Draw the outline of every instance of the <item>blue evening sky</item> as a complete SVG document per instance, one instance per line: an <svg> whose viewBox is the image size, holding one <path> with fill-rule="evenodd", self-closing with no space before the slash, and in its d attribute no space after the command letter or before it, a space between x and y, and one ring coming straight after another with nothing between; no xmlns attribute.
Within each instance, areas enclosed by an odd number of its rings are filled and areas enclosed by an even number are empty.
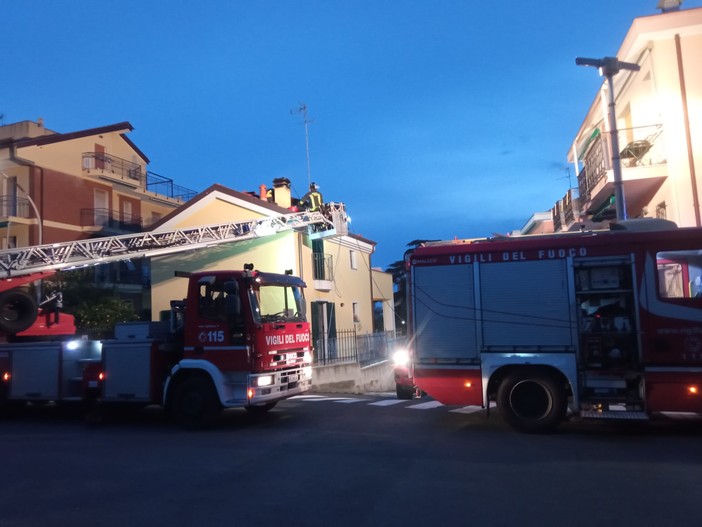
<svg viewBox="0 0 702 527"><path fill-rule="evenodd" d="M303 196L308 183L303 116L292 112L304 102L308 107L311 174L327 201L345 201L352 220L351 231L378 243L371 264L383 268L402 257L408 242L417 239L470 238L522 228L533 212L549 210L569 187L566 153L602 81L594 68L575 67L575 56L600 58L615 55L634 17L657 14L657 0L494 0L200 0L193 2L154 0L2 0L3 79L0 83L0 111L6 123L43 118L48 129L64 133L128 121L136 128L129 137L151 159L150 170L198 192L216 182L240 191L253 191L279 177L290 178L294 197ZM683 10L701 6L702 0L686 0Z"/></svg>

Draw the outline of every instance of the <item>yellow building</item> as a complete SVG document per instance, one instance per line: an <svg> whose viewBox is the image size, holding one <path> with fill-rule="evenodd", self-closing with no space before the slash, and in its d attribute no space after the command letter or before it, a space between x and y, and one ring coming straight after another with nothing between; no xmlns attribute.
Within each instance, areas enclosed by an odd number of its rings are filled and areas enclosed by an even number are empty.
<svg viewBox="0 0 702 527"><path fill-rule="evenodd" d="M243 269L245 263L252 263L257 270L282 273L289 269L307 283L306 297L316 350L324 359L337 360L343 352L341 341L345 338L356 338L360 335L395 331L392 311L392 275L372 270L371 257L376 243L353 234L313 240L306 232L289 231L250 240L221 245L201 250L152 259L152 295L153 317L157 318L160 312L168 310L171 300L185 298L187 281L174 275L175 271L193 271L223 269ZM288 180L280 179L274 182L273 195L276 202L268 202L265 188L257 195L235 191L218 184L213 185L153 226L155 230L166 230L278 216L288 213L291 200ZM374 306L381 314L374 327Z"/></svg>

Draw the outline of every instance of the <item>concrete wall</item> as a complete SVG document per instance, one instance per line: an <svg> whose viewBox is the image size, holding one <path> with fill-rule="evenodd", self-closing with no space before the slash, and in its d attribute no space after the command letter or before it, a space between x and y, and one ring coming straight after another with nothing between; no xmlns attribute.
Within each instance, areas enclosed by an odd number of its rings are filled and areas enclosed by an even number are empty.
<svg viewBox="0 0 702 527"><path fill-rule="evenodd" d="M385 361L364 367L357 364L342 364L313 367L312 391L323 393L348 393L358 394L370 392L381 392L394 391L395 387L393 375L393 366L391 361Z"/></svg>

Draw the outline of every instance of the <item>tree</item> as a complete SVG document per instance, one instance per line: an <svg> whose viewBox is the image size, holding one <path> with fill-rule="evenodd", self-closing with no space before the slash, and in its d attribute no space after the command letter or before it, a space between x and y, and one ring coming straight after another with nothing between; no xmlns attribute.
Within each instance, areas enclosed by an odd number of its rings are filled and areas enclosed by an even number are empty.
<svg viewBox="0 0 702 527"><path fill-rule="evenodd" d="M53 293L61 292L63 296L63 311L75 316L76 326L81 329L112 328L115 323L133 321L139 319L132 304L121 299L116 293L114 287L102 287L95 284L95 275L93 267L65 272L59 272L49 281L44 282L43 287L45 295L49 296Z"/></svg>

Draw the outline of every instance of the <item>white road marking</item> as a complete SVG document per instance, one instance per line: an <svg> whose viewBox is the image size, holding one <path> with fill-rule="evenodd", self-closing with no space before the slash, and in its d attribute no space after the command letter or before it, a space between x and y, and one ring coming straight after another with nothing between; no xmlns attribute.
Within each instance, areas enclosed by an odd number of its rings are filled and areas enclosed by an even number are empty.
<svg viewBox="0 0 702 527"><path fill-rule="evenodd" d="M449 411L455 413L470 414L475 413L483 410L485 409L480 406L467 406L460 408Z"/></svg>
<svg viewBox="0 0 702 527"><path fill-rule="evenodd" d="M377 401L370 403L369 404L369 405L378 406L389 406L401 403L406 402L405 400L393 399L386 399L384 400Z"/></svg>
<svg viewBox="0 0 702 527"><path fill-rule="evenodd" d="M429 401L427 402L415 405L408 406L408 408L415 409L423 410L430 409L442 406L444 406L443 404L437 401Z"/></svg>

